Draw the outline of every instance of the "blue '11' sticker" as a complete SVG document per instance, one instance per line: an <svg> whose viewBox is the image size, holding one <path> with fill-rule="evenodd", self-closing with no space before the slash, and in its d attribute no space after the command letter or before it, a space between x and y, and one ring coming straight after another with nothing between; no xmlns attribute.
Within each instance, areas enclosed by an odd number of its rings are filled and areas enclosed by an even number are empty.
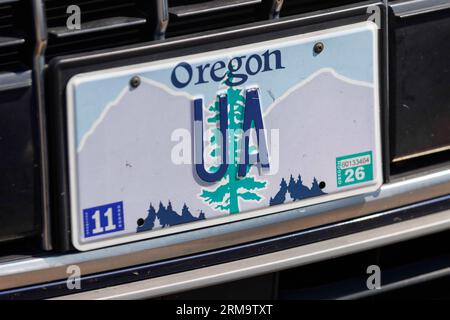
<svg viewBox="0 0 450 320"><path fill-rule="evenodd" d="M85 237L91 237L100 235L119 231L124 230L123 207L123 201L86 209L83 210L84 228Z"/></svg>

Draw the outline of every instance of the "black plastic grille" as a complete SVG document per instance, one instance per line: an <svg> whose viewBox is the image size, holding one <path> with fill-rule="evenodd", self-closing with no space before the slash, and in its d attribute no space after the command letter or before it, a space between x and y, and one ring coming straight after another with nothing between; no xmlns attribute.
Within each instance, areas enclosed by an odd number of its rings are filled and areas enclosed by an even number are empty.
<svg viewBox="0 0 450 320"><path fill-rule="evenodd" d="M26 20L29 19L29 13L27 5L24 1L12 0L7 1L0 1L0 72L17 71L24 68L24 66L29 64L30 59L26 56L27 42L29 40L26 33Z"/></svg>
<svg viewBox="0 0 450 320"><path fill-rule="evenodd" d="M11 33L11 32L13 28L13 7L12 3L7 3L9 2L2 4L0 1L0 33L4 34L5 33Z"/></svg>
<svg viewBox="0 0 450 320"><path fill-rule="evenodd" d="M20 69L23 67L23 64L21 56L22 56L22 46L20 45L13 45L9 46L10 45L0 48L0 72L5 71L12 71Z"/></svg>
<svg viewBox="0 0 450 320"><path fill-rule="evenodd" d="M157 4L163 5L165 3L169 6L162 11L168 11L169 21L165 36L169 38L211 30L237 26L258 21L268 20L274 0L172 0L162 1L132 0L128 1L122 0L45 0L46 13L49 32L49 40L47 52L47 61L56 56L116 47L124 45L140 43L154 40L157 23ZM285 0L281 15L285 16L359 2L355 0ZM75 30L71 31L66 28L67 21L71 14L66 12L69 5L78 5L81 10L81 30Z"/></svg>
<svg viewBox="0 0 450 320"><path fill-rule="evenodd" d="M450 79L450 9L404 18L392 17L390 21L390 101L390 136L391 174L399 174L429 166L450 161L450 93L449 89Z"/></svg>

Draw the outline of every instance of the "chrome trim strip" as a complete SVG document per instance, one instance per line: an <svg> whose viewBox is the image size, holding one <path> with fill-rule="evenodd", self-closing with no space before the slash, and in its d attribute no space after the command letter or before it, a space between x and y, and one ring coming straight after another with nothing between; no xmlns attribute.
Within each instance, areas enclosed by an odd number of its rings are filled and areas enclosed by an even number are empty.
<svg viewBox="0 0 450 320"><path fill-rule="evenodd" d="M50 219L49 179L47 131L45 103L44 71L45 67L45 53L47 46L47 41L48 37L46 23L44 4L42 0L32 0L32 10L34 19L35 43L33 62L33 79L35 87L38 115L39 135L40 167L41 179L40 177L42 192L41 198L42 204L42 246L44 250L52 250Z"/></svg>
<svg viewBox="0 0 450 320"><path fill-rule="evenodd" d="M419 157L437 153L444 152L450 150L450 145L446 146L440 147L425 151L407 155L399 157L394 158L392 161L394 163L403 161L416 158Z"/></svg>
<svg viewBox="0 0 450 320"><path fill-rule="evenodd" d="M392 8L395 15L396 16L401 18L405 18L417 15L433 12L450 8L450 2L447 0L407 0L403 1L399 1L395 2L390 5Z"/></svg>
<svg viewBox="0 0 450 320"><path fill-rule="evenodd" d="M352 294L347 295L339 298L338 300L346 300L359 299L371 296L382 294L393 290L400 289L410 286L420 284L426 282L435 280L450 275L450 267L438 270L403 279L396 282L381 286L381 288L376 290L369 290Z"/></svg>
<svg viewBox="0 0 450 320"><path fill-rule="evenodd" d="M32 84L32 73L29 69L25 71L17 73L13 72L2 72L0 76L0 91L12 90L22 88L26 88L31 86Z"/></svg>
<svg viewBox="0 0 450 320"><path fill-rule="evenodd" d="M390 78L389 74L390 66L390 51L389 36L390 32L389 11L389 0L383 0L383 5L384 15L381 24L381 28L383 31L380 36L383 42L382 49L382 53L380 53L381 60L379 64L383 67L380 68L380 77L381 81L384 81L384 86L380 86L382 96L380 101L384 107L381 114L382 120L382 137L384 160L384 165L383 167L385 180L389 181L391 173L391 169L389 164L391 161L390 138L391 134L390 121L390 109L391 111L390 102Z"/></svg>
<svg viewBox="0 0 450 320"><path fill-rule="evenodd" d="M272 0L272 6L270 14L269 19L278 19L280 15L284 1L285 0Z"/></svg>
<svg viewBox="0 0 450 320"><path fill-rule="evenodd" d="M67 278L67 266L77 264L81 269L82 275L90 274L163 260L263 239L293 232L325 224L336 222L390 209L448 194L450 193L450 164L439 169L403 178L382 186L379 191L366 195L357 196L298 209L278 213L232 223L225 224L188 232L91 251L17 259L13 261L0 263L0 290Z"/></svg>
<svg viewBox="0 0 450 320"><path fill-rule="evenodd" d="M156 6L157 14L157 22L156 29L154 33L154 37L156 40L160 40L165 39L165 35L168 25L169 21L168 0L157 0Z"/></svg>
<svg viewBox="0 0 450 320"><path fill-rule="evenodd" d="M129 299L144 299L202 287L259 275L312 263L332 257L336 257L377 247L444 230L450 228L450 209L442 212L383 227L378 228L312 244L232 262L152 279L85 292L56 298L57 299L97 299L106 300Z"/></svg>

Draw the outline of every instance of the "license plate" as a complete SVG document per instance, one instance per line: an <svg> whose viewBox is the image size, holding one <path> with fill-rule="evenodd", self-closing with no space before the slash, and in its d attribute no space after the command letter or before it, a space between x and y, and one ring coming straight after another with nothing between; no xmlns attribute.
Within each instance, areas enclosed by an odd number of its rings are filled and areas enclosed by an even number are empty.
<svg viewBox="0 0 450 320"><path fill-rule="evenodd" d="M375 191L382 183L380 140L380 116L378 78L378 47L376 26L369 22L356 24L247 45L76 75L70 81L67 87L67 111L72 233L74 246L81 251L226 223Z"/></svg>

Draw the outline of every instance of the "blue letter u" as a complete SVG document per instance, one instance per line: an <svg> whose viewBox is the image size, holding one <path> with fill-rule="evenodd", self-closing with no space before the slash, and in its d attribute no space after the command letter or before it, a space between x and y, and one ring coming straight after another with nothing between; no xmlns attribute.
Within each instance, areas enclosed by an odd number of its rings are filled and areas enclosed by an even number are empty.
<svg viewBox="0 0 450 320"><path fill-rule="evenodd" d="M203 132L203 99L194 99L194 134L195 164L197 175L203 180L207 182L216 182L221 180L227 171L228 165L226 162L227 156L227 145L226 132L228 127L227 108L227 95L219 96L219 118L220 116L219 128L222 138L222 163L217 171L211 172L207 171L204 164L204 155ZM199 142L202 147L197 147Z"/></svg>

